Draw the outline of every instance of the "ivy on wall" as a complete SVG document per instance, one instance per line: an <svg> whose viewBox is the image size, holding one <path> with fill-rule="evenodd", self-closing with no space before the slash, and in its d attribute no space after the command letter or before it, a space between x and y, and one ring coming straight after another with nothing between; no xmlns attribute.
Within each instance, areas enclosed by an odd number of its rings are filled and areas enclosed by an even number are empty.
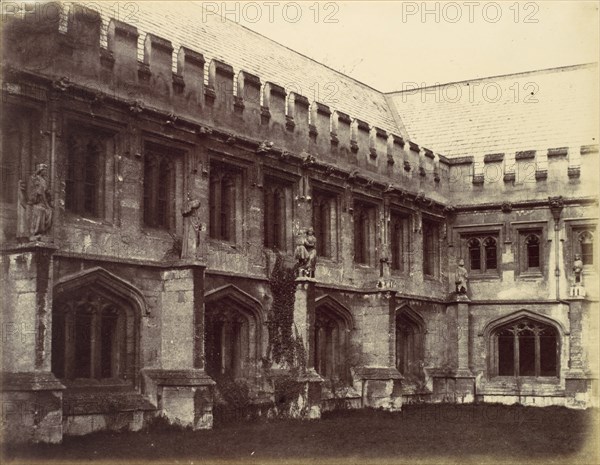
<svg viewBox="0 0 600 465"><path fill-rule="evenodd" d="M296 279L298 268L297 264L291 267L285 265L283 256L277 253L272 271L269 276L269 284L273 299L268 320L269 346L269 357L275 362L290 368L294 371L304 371L306 367L306 354L302 338L294 328L294 311L296 284Z"/></svg>

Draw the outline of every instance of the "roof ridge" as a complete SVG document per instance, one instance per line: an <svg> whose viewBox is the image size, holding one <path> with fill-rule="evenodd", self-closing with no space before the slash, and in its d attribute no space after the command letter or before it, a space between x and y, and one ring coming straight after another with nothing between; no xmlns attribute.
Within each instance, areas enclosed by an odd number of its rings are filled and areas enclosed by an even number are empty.
<svg viewBox="0 0 600 465"><path fill-rule="evenodd" d="M451 85L471 82L488 80L496 78L506 78L512 76L521 76L544 73L550 71L555 72L559 72L581 68L587 68L598 67L599 62L589 62L587 63L581 63L573 65L568 65L564 66L547 68L525 71L516 73L511 73L467 79L456 81L452 81L444 83L438 83L433 85L389 92L383 93L388 96L421 90Z"/></svg>

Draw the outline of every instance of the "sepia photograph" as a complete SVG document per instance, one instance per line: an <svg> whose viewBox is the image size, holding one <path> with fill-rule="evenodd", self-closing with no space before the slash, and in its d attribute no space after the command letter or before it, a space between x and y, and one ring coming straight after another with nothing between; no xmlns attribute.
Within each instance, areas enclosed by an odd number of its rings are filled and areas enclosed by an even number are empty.
<svg viewBox="0 0 600 465"><path fill-rule="evenodd" d="M553 464L600 465L600 341L599 218L600 48L599 1L63 1L1 1L0 6L1 99L0 106L0 462L7 464L177 464L332 465Z"/></svg>

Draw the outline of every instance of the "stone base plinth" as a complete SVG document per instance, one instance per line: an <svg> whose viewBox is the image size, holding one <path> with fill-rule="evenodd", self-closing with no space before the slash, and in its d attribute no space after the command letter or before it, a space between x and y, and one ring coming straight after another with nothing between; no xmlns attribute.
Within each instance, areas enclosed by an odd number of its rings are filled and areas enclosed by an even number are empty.
<svg viewBox="0 0 600 465"><path fill-rule="evenodd" d="M197 369L171 370L146 369L142 371L144 383L144 392L157 407L160 415L164 416L173 423L186 427L191 427L195 429L212 429L213 422L214 382L203 370Z"/></svg>
<svg viewBox="0 0 600 465"><path fill-rule="evenodd" d="M0 436L5 443L16 442L39 442L58 443L62 441L63 433L63 393L64 387L50 372L33 372L29 373L2 373L2 420L0 430Z"/></svg>
<svg viewBox="0 0 600 465"><path fill-rule="evenodd" d="M476 377L470 371L459 371L449 374L432 374L433 386L432 400L436 402L470 403L475 401L476 386L475 381Z"/></svg>
<svg viewBox="0 0 600 465"><path fill-rule="evenodd" d="M275 403L278 416L293 418L308 419L317 419L321 417L321 391L323 380L312 368L306 372L295 376L286 375L278 376L273 380L275 389L274 396Z"/></svg>
<svg viewBox="0 0 600 465"><path fill-rule="evenodd" d="M402 403L402 396L399 388L403 377L396 368L384 367L357 367L352 370L355 389L361 393L363 407L380 408L391 411L397 411L401 409Z"/></svg>

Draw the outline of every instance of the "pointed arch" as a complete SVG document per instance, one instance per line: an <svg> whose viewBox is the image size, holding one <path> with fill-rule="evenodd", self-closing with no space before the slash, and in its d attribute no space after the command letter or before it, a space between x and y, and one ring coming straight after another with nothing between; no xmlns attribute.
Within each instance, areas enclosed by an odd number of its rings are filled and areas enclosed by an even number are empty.
<svg viewBox="0 0 600 465"><path fill-rule="evenodd" d="M410 320L424 332L426 332L426 324L423 318L420 313L412 308L409 304L405 303L396 308L396 317L400 316L404 316Z"/></svg>
<svg viewBox="0 0 600 465"><path fill-rule="evenodd" d="M522 309L508 315L495 319L487 324L480 335L486 336L488 375L493 376L528 377L560 377L560 372L563 335L567 334L561 324L553 319L526 309Z"/></svg>
<svg viewBox="0 0 600 465"><path fill-rule="evenodd" d="M149 308L145 299L141 291L130 283L101 267L94 267L77 273L66 276L58 280L54 287L54 300L80 289L91 287L104 291L110 295L117 298L126 300L133 304L133 308L139 316L149 314Z"/></svg>
<svg viewBox="0 0 600 465"><path fill-rule="evenodd" d="M335 315L345 323L346 329L351 330L355 328L353 318L351 313L349 309L344 305L330 295L325 295L320 297L315 300L315 308L326 307L330 309Z"/></svg>
<svg viewBox="0 0 600 465"><path fill-rule="evenodd" d="M258 299L234 285L228 284L207 292L204 297L205 305L209 305L216 302L229 300L248 312L261 324L264 322L263 307L261 303Z"/></svg>
<svg viewBox="0 0 600 465"><path fill-rule="evenodd" d="M54 286L52 313L52 352L51 361L52 371L57 377L66 381L67 385L76 385L94 380L102 385L111 384L135 384L138 378L139 356L139 329L141 316L147 313L147 304L141 292L132 284L100 267L95 267L62 278Z"/></svg>
<svg viewBox="0 0 600 465"><path fill-rule="evenodd" d="M394 323L396 368L404 375L411 375L419 377L422 375L422 367L424 360L424 342L426 331L426 325L422 316L409 305L405 303L396 309Z"/></svg>
<svg viewBox="0 0 600 465"><path fill-rule="evenodd" d="M314 345L314 366L317 372L323 377L345 383L350 382L350 373L348 359L349 333L354 327L354 321L348 308L330 295L324 295L315 300Z"/></svg>
<svg viewBox="0 0 600 465"><path fill-rule="evenodd" d="M494 330L511 322L524 318L528 318L536 322L549 325L555 328L561 337L569 334L569 333L560 322L546 316L527 309L521 309L512 313L495 319L487 323L479 334L487 339Z"/></svg>
<svg viewBox="0 0 600 465"><path fill-rule="evenodd" d="M224 376L236 378L253 378L258 376L258 362L262 353L263 311L261 303L254 297L232 284L228 284L213 290L205 294L205 349L207 373L214 377Z"/></svg>

